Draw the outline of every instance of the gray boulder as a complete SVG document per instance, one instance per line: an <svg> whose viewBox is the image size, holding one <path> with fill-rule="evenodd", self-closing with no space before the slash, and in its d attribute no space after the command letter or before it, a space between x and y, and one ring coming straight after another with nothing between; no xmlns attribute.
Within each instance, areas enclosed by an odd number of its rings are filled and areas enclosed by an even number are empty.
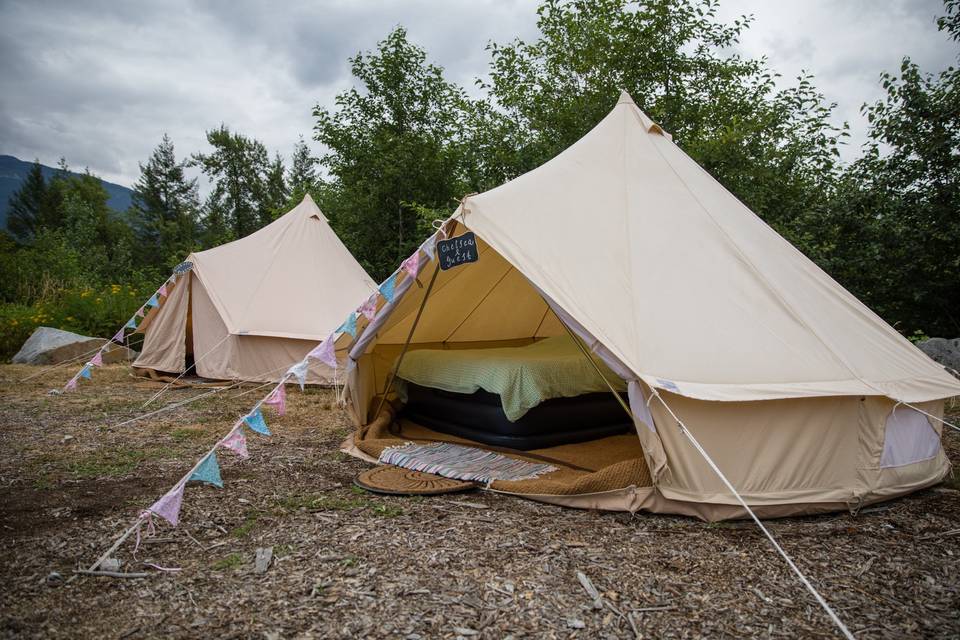
<svg viewBox="0 0 960 640"><path fill-rule="evenodd" d="M13 357L12 362L19 364L45 365L56 364L84 356L91 358L97 349L108 341L104 339L84 336L50 327L38 327L23 345L17 354ZM137 356L136 352L119 345L111 345L103 354L103 363L111 363L132 360Z"/></svg>
<svg viewBox="0 0 960 640"><path fill-rule="evenodd" d="M960 338L950 340L942 338L933 338L917 343L917 345L924 353L937 362L946 367L955 371L960 371Z"/></svg>

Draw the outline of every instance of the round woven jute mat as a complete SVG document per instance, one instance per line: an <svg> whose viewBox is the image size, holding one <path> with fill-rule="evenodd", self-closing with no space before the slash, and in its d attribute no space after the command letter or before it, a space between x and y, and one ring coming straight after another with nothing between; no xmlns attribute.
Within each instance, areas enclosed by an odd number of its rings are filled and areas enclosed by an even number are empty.
<svg viewBox="0 0 960 640"><path fill-rule="evenodd" d="M376 493L396 495L434 495L468 491L478 487L477 483L446 478L441 476L407 469L391 465L382 465L360 473L354 480L354 484L363 489Z"/></svg>

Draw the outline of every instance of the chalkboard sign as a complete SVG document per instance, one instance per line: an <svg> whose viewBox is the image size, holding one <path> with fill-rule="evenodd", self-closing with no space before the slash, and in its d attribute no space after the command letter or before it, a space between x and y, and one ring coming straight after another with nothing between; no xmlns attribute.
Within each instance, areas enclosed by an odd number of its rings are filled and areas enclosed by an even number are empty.
<svg viewBox="0 0 960 640"><path fill-rule="evenodd" d="M468 232L462 235L445 240L438 240L436 246L437 253L439 260L439 265L442 270L447 270L457 266L478 261L479 257L477 243L473 232Z"/></svg>

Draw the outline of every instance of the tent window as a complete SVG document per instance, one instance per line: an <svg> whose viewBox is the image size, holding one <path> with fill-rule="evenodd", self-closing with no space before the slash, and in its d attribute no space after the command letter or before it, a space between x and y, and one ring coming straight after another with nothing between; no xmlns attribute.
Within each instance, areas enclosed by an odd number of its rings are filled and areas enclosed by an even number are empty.
<svg viewBox="0 0 960 640"><path fill-rule="evenodd" d="M940 437L932 427L927 417L911 408L897 407L886 419L884 445L880 468L898 467L930 459L936 456L940 450Z"/></svg>

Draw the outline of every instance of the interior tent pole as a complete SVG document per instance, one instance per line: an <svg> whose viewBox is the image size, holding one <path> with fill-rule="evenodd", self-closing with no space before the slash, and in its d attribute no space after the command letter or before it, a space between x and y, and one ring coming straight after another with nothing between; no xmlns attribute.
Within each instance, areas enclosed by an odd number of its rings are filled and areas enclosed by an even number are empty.
<svg viewBox="0 0 960 640"><path fill-rule="evenodd" d="M593 365L594 369L610 390L613 395L632 421L634 420L634 414L630 408L623 399L620 394L613 386L604 374L595 360L582 343L576 334L561 320L560 324L565 328L567 332L587 359Z"/></svg>
<svg viewBox="0 0 960 640"><path fill-rule="evenodd" d="M380 415L389 393L394 383L402 361L407 351L415 330L420 320L427 300L431 292L440 270L439 260L438 260L414 320L400 354L389 376L376 412L374 414L374 419Z"/></svg>
<svg viewBox="0 0 960 640"><path fill-rule="evenodd" d="M655 387L650 387L653 394L674 419L677 423L682 434L686 437L741 505L768 539L775 550L779 553L806 588L814 597L843 635L847 640L855 640L853 635L826 601L783 549L727 478L682 421L662 398Z"/></svg>

